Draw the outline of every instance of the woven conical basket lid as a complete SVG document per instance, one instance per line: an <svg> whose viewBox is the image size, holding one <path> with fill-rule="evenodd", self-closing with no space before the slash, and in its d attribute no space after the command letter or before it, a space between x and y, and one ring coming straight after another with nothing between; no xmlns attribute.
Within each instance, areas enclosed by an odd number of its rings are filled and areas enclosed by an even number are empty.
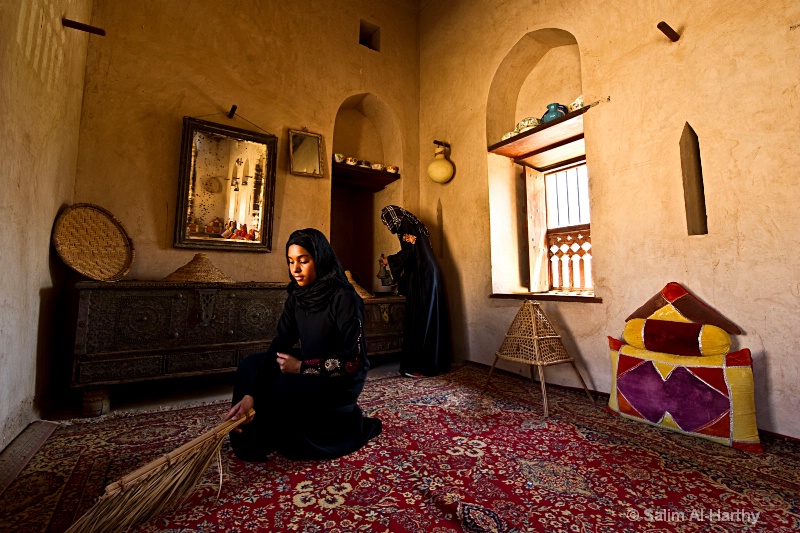
<svg viewBox="0 0 800 533"><path fill-rule="evenodd" d="M555 364L561 362L569 362L574 360L566 351L561 341L561 337L552 326L549 319L541 308L538 302L533 302L525 300L512 323L500 348L496 355L502 359L532 364L542 365Z"/></svg>
<svg viewBox="0 0 800 533"><path fill-rule="evenodd" d="M222 271L212 264L205 253L197 253L191 261L178 269L163 279L162 281L177 282L235 282L230 278Z"/></svg>

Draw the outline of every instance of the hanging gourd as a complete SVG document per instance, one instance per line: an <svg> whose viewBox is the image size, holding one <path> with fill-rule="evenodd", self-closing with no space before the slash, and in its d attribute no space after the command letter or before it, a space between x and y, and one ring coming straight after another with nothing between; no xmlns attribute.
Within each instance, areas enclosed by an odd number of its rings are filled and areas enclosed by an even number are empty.
<svg viewBox="0 0 800 533"><path fill-rule="evenodd" d="M434 159L428 166L427 171L429 178L434 182L442 184L447 182L452 178L454 170L452 163L445 157L445 146L441 145L437 145L434 152Z"/></svg>

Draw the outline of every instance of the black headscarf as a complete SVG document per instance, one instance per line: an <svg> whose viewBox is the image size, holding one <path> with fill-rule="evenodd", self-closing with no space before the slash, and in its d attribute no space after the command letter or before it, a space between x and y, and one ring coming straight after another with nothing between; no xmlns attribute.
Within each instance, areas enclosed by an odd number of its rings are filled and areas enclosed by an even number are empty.
<svg viewBox="0 0 800 533"><path fill-rule="evenodd" d="M355 292L354 288L347 279L341 264L329 242L322 232L313 228L307 228L292 232L286 244L287 260L288 264L288 250L291 245L298 245L307 250L314 260L316 275L315 281L310 285L301 288L293 278L287 287L288 294L293 294L301 308L307 312L320 310L328 304L333 294L338 288L345 287Z"/></svg>
<svg viewBox="0 0 800 533"><path fill-rule="evenodd" d="M388 205L381 210L381 220L392 233L397 233L400 227L402 219L405 219L413 225L418 233L417 236L429 237L429 232L425 225L414 215L401 207L393 205Z"/></svg>

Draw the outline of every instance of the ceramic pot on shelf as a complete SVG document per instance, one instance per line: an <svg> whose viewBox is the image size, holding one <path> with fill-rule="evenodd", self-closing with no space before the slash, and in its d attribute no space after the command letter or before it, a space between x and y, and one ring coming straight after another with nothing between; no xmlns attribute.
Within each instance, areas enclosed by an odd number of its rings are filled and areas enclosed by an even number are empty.
<svg viewBox="0 0 800 533"><path fill-rule="evenodd" d="M548 111L542 116L542 123L546 123L564 116L565 113L560 109L558 103L552 103L547 106Z"/></svg>

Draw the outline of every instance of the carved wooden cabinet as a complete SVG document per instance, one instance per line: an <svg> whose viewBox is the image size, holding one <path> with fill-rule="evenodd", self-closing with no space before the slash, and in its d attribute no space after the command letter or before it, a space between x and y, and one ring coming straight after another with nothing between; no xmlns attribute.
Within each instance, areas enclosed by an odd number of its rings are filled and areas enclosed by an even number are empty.
<svg viewBox="0 0 800 533"><path fill-rule="evenodd" d="M400 352L402 348L403 326L405 314L405 296L379 296L364 300L365 330L368 354L373 360L382 355Z"/></svg>
<svg viewBox="0 0 800 533"><path fill-rule="evenodd" d="M229 372L235 370L240 360L252 353L265 350L274 336L286 296L285 283L207 283L122 281L117 283L88 282L78 283L79 301L71 386L83 388L84 415L97 415L109 411L108 386L116 384L172 377Z"/></svg>
<svg viewBox="0 0 800 533"><path fill-rule="evenodd" d="M117 384L175 377L232 372L243 358L253 353L266 350L274 337L286 296L286 283L203 283L122 281L113 283L99 282L78 282L79 305L72 368L71 386L83 389L83 414L92 417L109 411L109 387ZM404 297L389 297L365 300L365 329L370 355L383 354L399 351L402 345L402 327L404 312Z"/></svg>

